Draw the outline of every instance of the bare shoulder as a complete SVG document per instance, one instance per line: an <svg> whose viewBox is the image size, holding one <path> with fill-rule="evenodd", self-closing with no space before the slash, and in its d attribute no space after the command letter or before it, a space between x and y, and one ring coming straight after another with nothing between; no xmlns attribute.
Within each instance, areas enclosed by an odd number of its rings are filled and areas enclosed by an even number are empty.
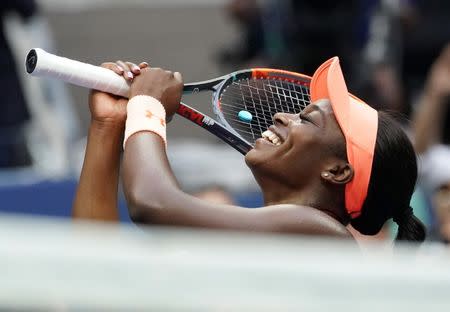
<svg viewBox="0 0 450 312"><path fill-rule="evenodd" d="M327 214L317 209L306 206L285 204L281 205L268 206L264 208L272 219L273 223L280 227L279 231L283 232L298 233L310 235L318 235L339 237L346 238L352 238L351 234L343 224Z"/></svg>

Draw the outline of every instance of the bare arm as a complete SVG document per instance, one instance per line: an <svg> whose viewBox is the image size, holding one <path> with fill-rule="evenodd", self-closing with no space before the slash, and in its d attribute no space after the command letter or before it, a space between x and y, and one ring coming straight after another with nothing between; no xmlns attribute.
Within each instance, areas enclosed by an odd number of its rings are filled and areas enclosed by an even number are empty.
<svg viewBox="0 0 450 312"><path fill-rule="evenodd" d="M442 139L442 132L444 120L447 110L447 98L450 93L450 44L444 50L432 66L425 88L417 109L413 117L414 130L415 134L415 145L417 153L424 153L432 144L439 143Z"/></svg>
<svg viewBox="0 0 450 312"><path fill-rule="evenodd" d="M327 215L318 210L302 206L284 205L250 209L230 205L214 204L201 200L183 192L179 188L169 164L165 151L164 144L158 136L150 132L141 132L132 136L128 141L125 149L123 163L123 173L124 189L127 200L131 219L137 223L184 226L248 231L296 233L348 237L350 236L345 227Z"/></svg>
<svg viewBox="0 0 450 312"><path fill-rule="evenodd" d="M292 205L273 206L256 209L250 209L229 205L213 204L196 198L185 193L179 188L167 158L163 141L158 135L148 131L141 131L131 136L126 143L123 162L123 175L124 189L130 214L133 221L140 223L198 227L249 231L297 233L348 237L349 234L343 225L320 211L307 207ZM131 93L137 95L144 94L165 99L165 107L169 117L176 110L181 94L181 86L179 97L168 99L160 94L144 88L138 89L138 85L157 87L163 88L167 85L176 84L172 74L158 70L143 72L133 83Z"/></svg>
<svg viewBox="0 0 450 312"><path fill-rule="evenodd" d="M73 218L91 219L109 221L118 221L118 216L117 201L119 170L120 160L121 142L123 131L123 125L112 125L104 124L92 121L89 131L85 157L81 174L72 211Z"/></svg>
<svg viewBox="0 0 450 312"><path fill-rule="evenodd" d="M109 221L115 221L119 220L118 207L118 190L120 159L120 155L122 148L122 139L125 126L127 100L122 98L98 91L92 91L90 97L89 103L91 115L91 121L83 166L72 210L73 218ZM141 63L139 67L131 63L120 62L114 63L103 63L103 67L110 69L119 75L123 75L126 79L130 80L129 71L133 70L133 76L139 75L140 69L146 67L147 63Z"/></svg>

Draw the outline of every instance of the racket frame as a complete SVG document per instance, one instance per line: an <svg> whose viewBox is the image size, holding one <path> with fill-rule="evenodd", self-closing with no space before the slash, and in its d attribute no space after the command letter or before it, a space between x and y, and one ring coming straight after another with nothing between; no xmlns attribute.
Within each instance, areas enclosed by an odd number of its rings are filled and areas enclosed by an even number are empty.
<svg viewBox="0 0 450 312"><path fill-rule="evenodd" d="M213 90L212 105L215 114L219 120L219 122L223 125L236 137L240 139L247 144L249 144L229 123L222 112L220 98L223 92L227 87L229 85L236 81L244 79L266 79L286 81L291 82L304 87L309 87L312 77L302 74L279 69L263 68L255 68L251 69L246 69L237 71L218 78L206 81L189 84L191 89L197 86L202 86L196 90L200 91L205 90L206 86L210 86L212 92ZM250 143L251 148L253 147Z"/></svg>

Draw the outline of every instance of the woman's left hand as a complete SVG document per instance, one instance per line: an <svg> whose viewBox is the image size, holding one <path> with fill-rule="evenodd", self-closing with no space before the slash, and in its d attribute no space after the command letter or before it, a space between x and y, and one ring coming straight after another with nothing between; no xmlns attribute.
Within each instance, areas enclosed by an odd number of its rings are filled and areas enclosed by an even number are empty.
<svg viewBox="0 0 450 312"><path fill-rule="evenodd" d="M92 121L103 125L124 126L126 118L126 107L128 100L124 98L103 92L94 90L92 90L89 99L89 103ZM116 61L118 62L107 62L100 65L103 67L109 69L119 75L123 76L126 80L130 81L135 77L139 75L142 69L148 67L147 63L143 62L138 65L128 62Z"/></svg>

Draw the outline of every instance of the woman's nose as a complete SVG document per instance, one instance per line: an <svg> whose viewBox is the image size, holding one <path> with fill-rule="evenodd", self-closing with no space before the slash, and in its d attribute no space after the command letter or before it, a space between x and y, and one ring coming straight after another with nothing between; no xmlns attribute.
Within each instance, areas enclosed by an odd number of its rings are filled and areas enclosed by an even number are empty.
<svg viewBox="0 0 450 312"><path fill-rule="evenodd" d="M284 113L276 113L273 117L274 124L277 125L288 126L289 122L292 118L290 118L290 115L292 114Z"/></svg>

